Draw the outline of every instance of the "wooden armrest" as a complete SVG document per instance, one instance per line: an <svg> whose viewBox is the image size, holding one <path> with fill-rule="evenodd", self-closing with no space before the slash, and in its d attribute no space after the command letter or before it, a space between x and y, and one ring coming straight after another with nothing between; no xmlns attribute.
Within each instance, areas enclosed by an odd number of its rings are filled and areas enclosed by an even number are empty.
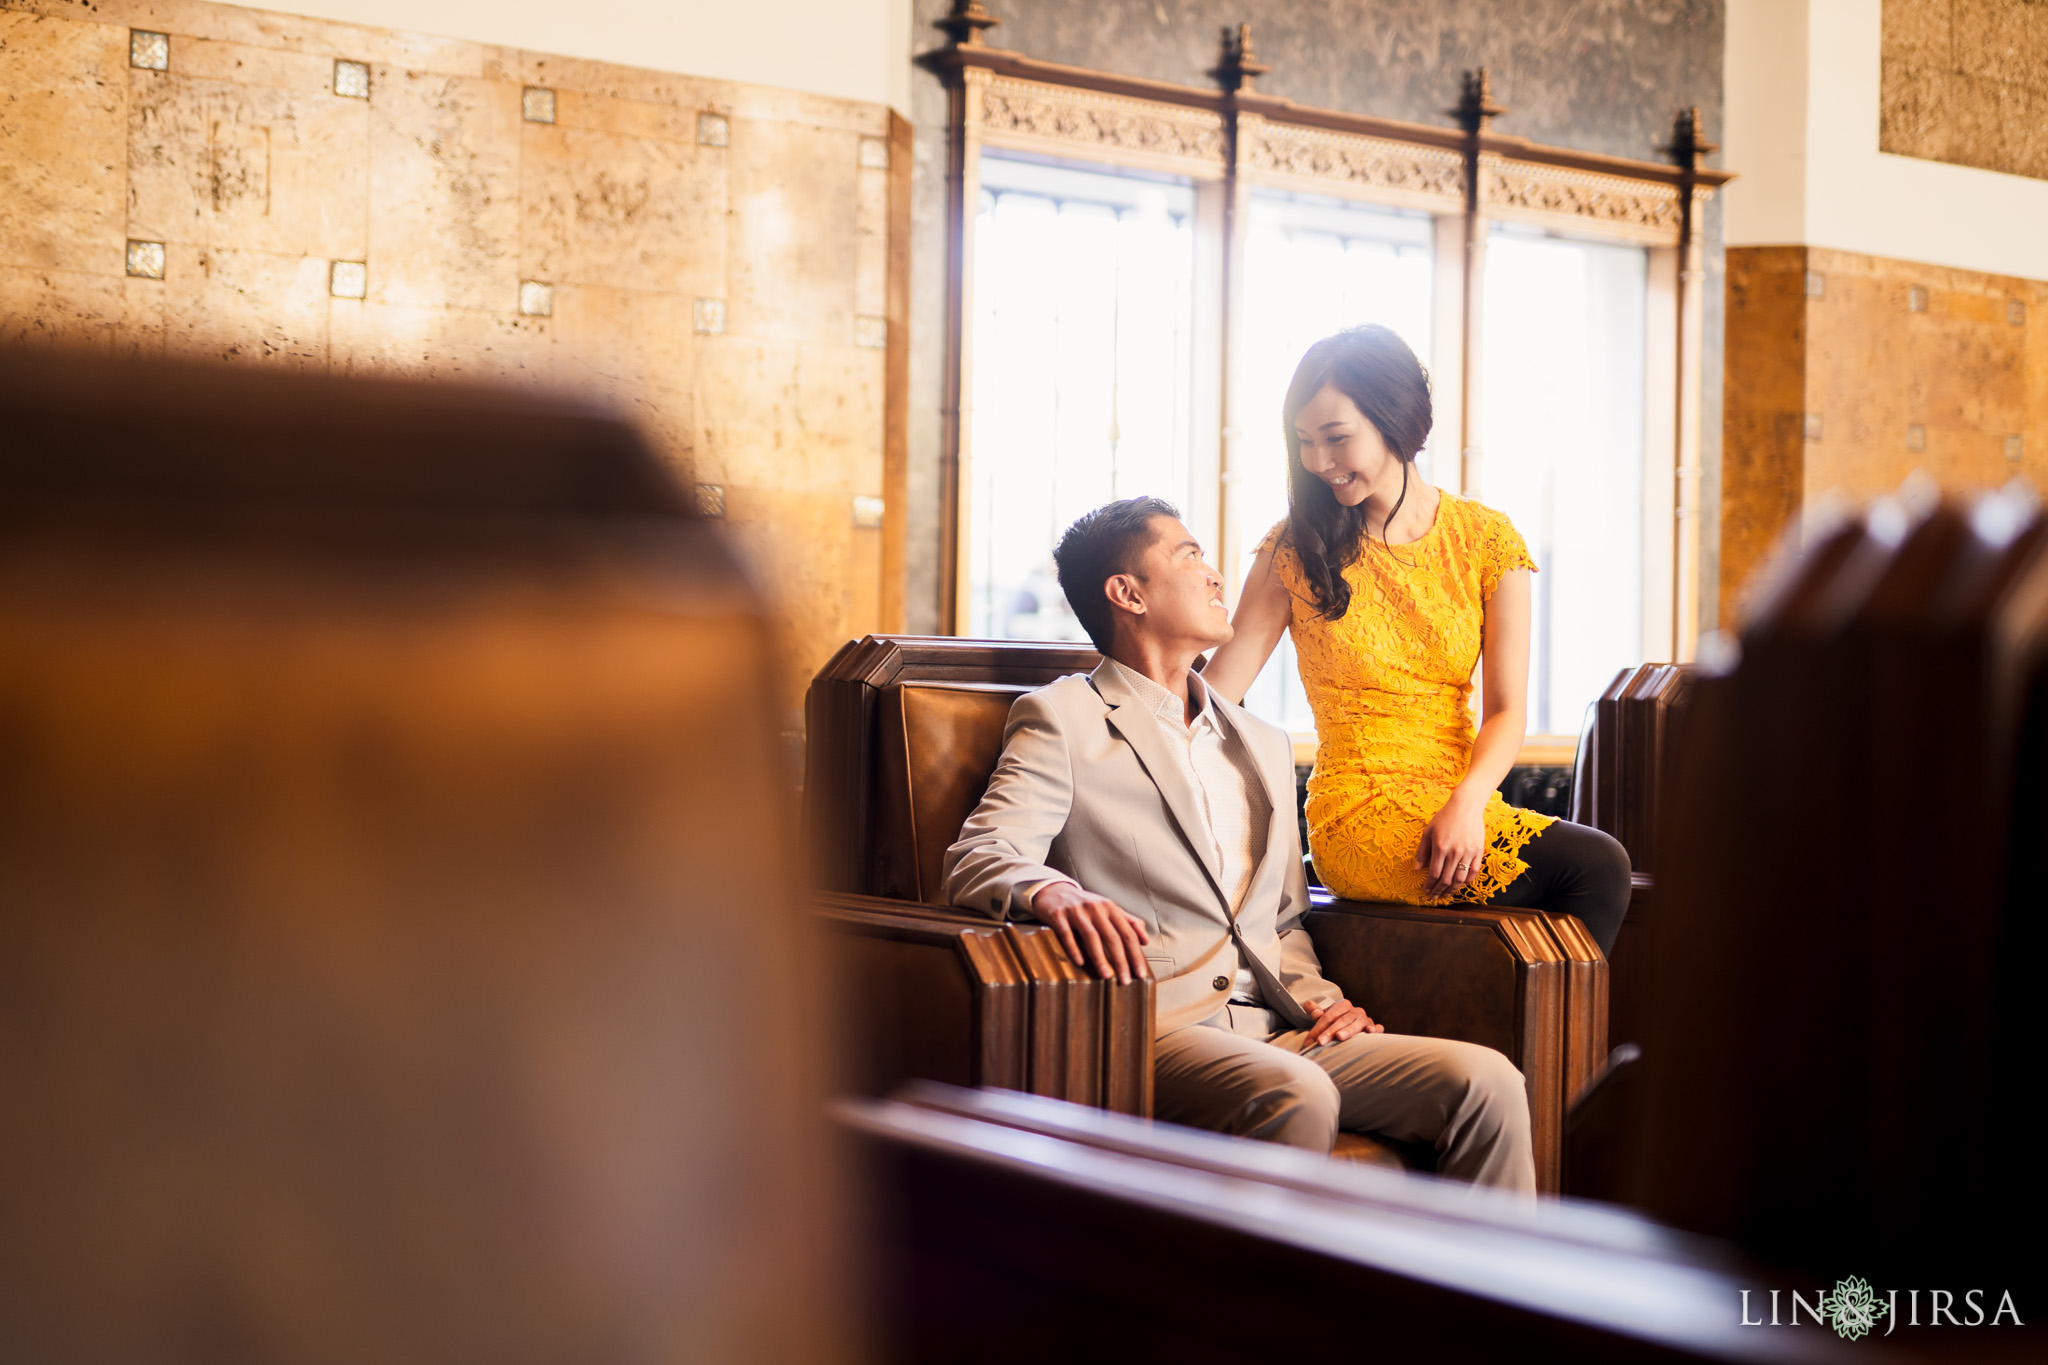
<svg viewBox="0 0 2048 1365"><path fill-rule="evenodd" d="M1578 920L1532 910L1462 904L1440 907L1344 901L1317 894L1306 924L1326 976L1390 1031L1471 1042L1498 1049L1520 1068L1527 1082L1539 1188L1555 1192L1561 1179L1563 1117L1569 1101L1605 1058L1607 966Z"/></svg>
<svg viewBox="0 0 2048 1365"><path fill-rule="evenodd" d="M847 1021L847 1083L859 1093L884 1094L913 1077L966 1086L1027 1087L1029 984L998 922L905 902L838 894L818 897L817 905L834 938L834 1013Z"/></svg>
<svg viewBox="0 0 2048 1365"><path fill-rule="evenodd" d="M853 1022L854 1085L861 1093L882 1094L911 1078L1018 1090L1137 1115L1150 1115L1152 1101L1153 997L1149 979L1122 984L1097 979L1069 963L1051 932L1038 924L1009 924L957 908L846 893L824 893L814 898L821 913L842 939L840 978L843 1007Z"/></svg>

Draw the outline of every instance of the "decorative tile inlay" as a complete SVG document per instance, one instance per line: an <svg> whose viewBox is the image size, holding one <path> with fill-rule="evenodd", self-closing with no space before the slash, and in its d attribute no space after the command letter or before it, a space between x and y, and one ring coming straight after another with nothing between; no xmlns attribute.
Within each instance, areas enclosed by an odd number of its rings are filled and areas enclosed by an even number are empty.
<svg viewBox="0 0 2048 1365"><path fill-rule="evenodd" d="M126 275L133 277L163 280L165 273L165 246L162 242L129 240L126 245Z"/></svg>
<svg viewBox="0 0 2048 1365"><path fill-rule="evenodd" d="M2015 326L2021 326L2025 324L2026 308L2024 301L2014 299L2007 302L2007 319L2009 324Z"/></svg>
<svg viewBox="0 0 2048 1365"><path fill-rule="evenodd" d="M863 348L874 349L886 349L888 342L888 326L886 318L862 315L857 317L855 331L857 345Z"/></svg>
<svg viewBox="0 0 2048 1365"><path fill-rule="evenodd" d="M706 517L721 518L725 515L725 491L722 485L706 483L698 483L694 485L695 504L698 512Z"/></svg>
<svg viewBox="0 0 2048 1365"><path fill-rule="evenodd" d="M854 527L864 529L879 529L883 524L885 505L883 498L871 496L857 496L852 499L852 518Z"/></svg>
<svg viewBox="0 0 2048 1365"><path fill-rule="evenodd" d="M697 142L702 145L722 148L729 146L730 138L729 121L725 116L707 112L698 114L697 125Z"/></svg>
<svg viewBox="0 0 2048 1365"><path fill-rule="evenodd" d="M2005 457L2008 461L2017 462L2023 458L2023 437L2018 434L2010 434L2005 437L2004 444L2004 451Z"/></svg>
<svg viewBox="0 0 2048 1365"><path fill-rule="evenodd" d="M519 313L525 316L536 317L551 317L553 310L553 285L538 281L521 281L519 288Z"/></svg>
<svg viewBox="0 0 2048 1365"><path fill-rule="evenodd" d="M1816 412L1806 412L1803 419L1803 430L1804 438L1809 441L1821 441L1823 433L1823 414Z"/></svg>
<svg viewBox="0 0 2048 1365"><path fill-rule="evenodd" d="M522 95L522 116L524 121L545 124L554 124L556 120L556 92L550 88L526 86Z"/></svg>
<svg viewBox="0 0 2048 1365"><path fill-rule="evenodd" d="M1908 293L1908 307L1910 312L1926 312L1928 308L1929 298L1928 290L1923 286L1911 286Z"/></svg>
<svg viewBox="0 0 2048 1365"><path fill-rule="evenodd" d="M1825 277L1822 273L1814 271L1807 271L1805 278L1805 292L1807 297L1814 298L1824 297L1825 291Z"/></svg>
<svg viewBox="0 0 2048 1365"><path fill-rule="evenodd" d="M130 66L136 68L163 71L168 69L169 38L167 34L142 30L131 30L130 49Z"/></svg>
<svg viewBox="0 0 2048 1365"><path fill-rule="evenodd" d="M710 298L699 298L694 301L693 310L694 329L699 335L720 335L726 331L726 303L724 299Z"/></svg>
<svg viewBox="0 0 2048 1365"><path fill-rule="evenodd" d="M1907 449L1914 452L1923 452L1926 448L1926 427L1921 424L1912 424L1907 427L1905 444Z"/></svg>
<svg viewBox="0 0 2048 1365"><path fill-rule="evenodd" d="M889 143L884 138L863 136L859 142L859 165L864 168L887 170L890 163Z"/></svg>
<svg viewBox="0 0 2048 1365"><path fill-rule="evenodd" d="M333 94L342 97L368 100L370 96L370 66L364 62L342 59L334 61L333 76Z"/></svg>
<svg viewBox="0 0 2048 1365"><path fill-rule="evenodd" d="M367 271L365 262L336 260L331 263L330 280L330 293L334 298L361 299L366 298Z"/></svg>

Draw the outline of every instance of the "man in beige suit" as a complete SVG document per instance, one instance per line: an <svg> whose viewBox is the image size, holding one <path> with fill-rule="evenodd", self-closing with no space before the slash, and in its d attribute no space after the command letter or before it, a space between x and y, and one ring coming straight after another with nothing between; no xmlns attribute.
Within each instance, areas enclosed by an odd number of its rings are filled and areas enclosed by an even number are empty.
<svg viewBox="0 0 2048 1365"><path fill-rule="evenodd" d="M1156 977L1156 1117L1327 1152L1341 1128L1434 1143L1444 1175L1531 1193L1534 1179L1523 1077L1500 1052L1473 1044L1387 1033L1324 977L1302 918L1309 905L1296 825L1290 737L1206 689L1192 663L1232 635L1219 578L1171 505L1140 497L1097 508L1067 530L1056 553L1062 589L1105 659L1091 675L1070 675L1019 699L1009 717L1003 753L984 797L945 857L945 891L952 903L999 917L1032 917L1053 927L1073 961L1119 979Z"/></svg>

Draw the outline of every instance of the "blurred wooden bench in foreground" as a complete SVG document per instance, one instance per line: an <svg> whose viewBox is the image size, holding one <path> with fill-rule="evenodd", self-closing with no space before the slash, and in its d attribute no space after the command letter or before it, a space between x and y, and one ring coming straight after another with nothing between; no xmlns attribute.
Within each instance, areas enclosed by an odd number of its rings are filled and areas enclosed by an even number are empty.
<svg viewBox="0 0 2048 1365"><path fill-rule="evenodd" d="M0 1354L17 1361L823 1360L846 1351L832 1185L822 1167L822 980L797 903L773 727L770 622L744 576L634 430L600 411L512 392L0 354L0 1244Z"/></svg>

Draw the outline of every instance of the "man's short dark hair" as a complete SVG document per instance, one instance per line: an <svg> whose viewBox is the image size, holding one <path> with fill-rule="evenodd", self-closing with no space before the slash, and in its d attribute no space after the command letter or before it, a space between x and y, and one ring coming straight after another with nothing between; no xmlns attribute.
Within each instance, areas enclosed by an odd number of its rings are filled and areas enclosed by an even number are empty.
<svg viewBox="0 0 2048 1365"><path fill-rule="evenodd" d="M1059 583L1073 611L1099 651L1107 655L1112 642L1114 610L1104 591L1107 580L1118 573L1135 573L1140 559L1154 538L1154 518L1180 518L1176 507L1157 497L1141 496L1109 503L1079 517L1062 535L1055 552Z"/></svg>

